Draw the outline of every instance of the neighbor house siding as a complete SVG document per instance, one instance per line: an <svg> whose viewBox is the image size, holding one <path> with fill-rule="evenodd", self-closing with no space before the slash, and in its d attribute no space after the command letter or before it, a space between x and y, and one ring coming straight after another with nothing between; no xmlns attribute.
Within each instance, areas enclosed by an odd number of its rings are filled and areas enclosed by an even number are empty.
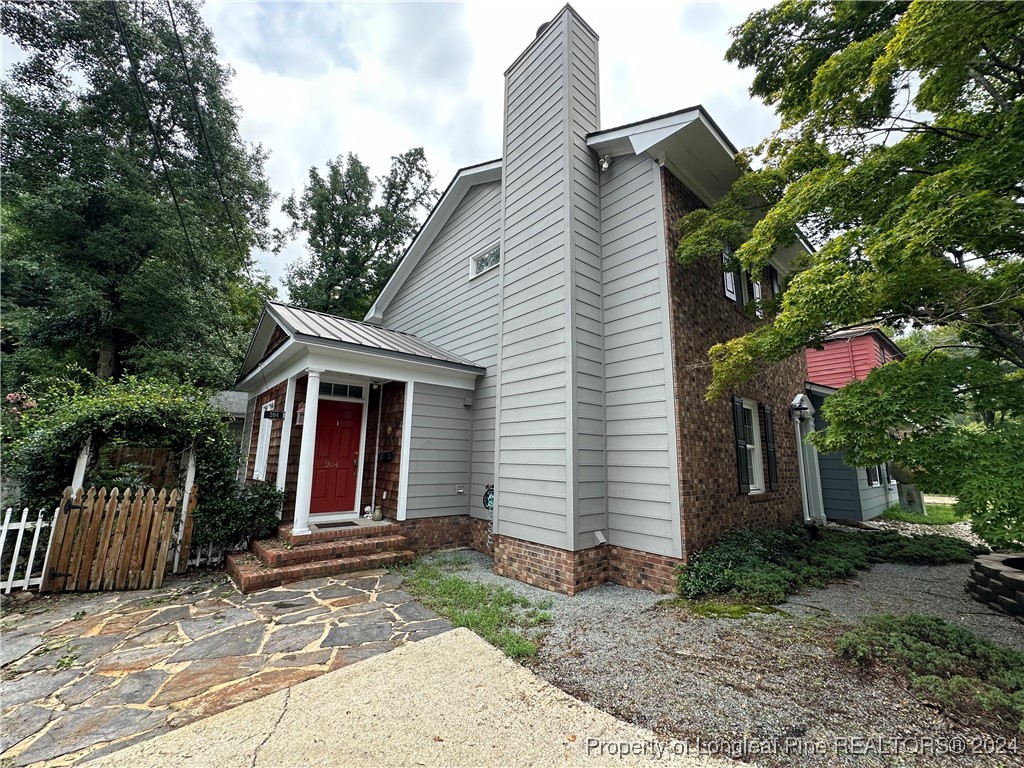
<svg viewBox="0 0 1024 768"><path fill-rule="evenodd" d="M880 515L888 509L887 484L887 479L884 474L884 469L880 470L881 482L878 486L869 485L865 469L857 468L853 470L856 474L857 484L859 489L861 506L861 519L868 520Z"/></svg>
<svg viewBox="0 0 1024 768"><path fill-rule="evenodd" d="M470 258L500 237L500 181L472 187L384 312L382 327L412 334L486 367L487 374L479 379L472 397L472 457L470 485L467 489L470 513L478 517L488 517L490 513L481 506L485 487L493 482L494 464L494 436L499 275L497 268L470 279Z"/></svg>
<svg viewBox="0 0 1024 768"><path fill-rule="evenodd" d="M861 510L861 499L856 469L845 463L842 453L819 454L818 458L824 510L826 517L835 519L856 520L864 519ZM815 409L815 429L819 431L824 430L827 425L822 416L821 409L825 398L817 394L811 394L811 402Z"/></svg>
<svg viewBox="0 0 1024 768"><path fill-rule="evenodd" d="M656 164L647 157L618 157L601 177L603 317L607 462L608 538L611 545L678 557L678 507L673 502L673 466L671 452L676 448L670 425L670 410L673 394L665 340L670 332L662 290L666 269L660 243L659 177Z"/></svg>
<svg viewBox="0 0 1024 768"><path fill-rule="evenodd" d="M468 513L466 490L468 491L471 414L465 402L468 393L464 390L420 383L414 386L408 476L407 519L459 514ZM464 493L457 492L460 485Z"/></svg>

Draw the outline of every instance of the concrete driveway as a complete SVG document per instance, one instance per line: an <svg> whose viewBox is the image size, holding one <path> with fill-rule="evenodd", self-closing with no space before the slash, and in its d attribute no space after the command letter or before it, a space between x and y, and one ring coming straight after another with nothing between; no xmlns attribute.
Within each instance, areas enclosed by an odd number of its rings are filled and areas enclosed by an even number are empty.
<svg viewBox="0 0 1024 768"><path fill-rule="evenodd" d="M90 762L96 768L165 768L172 766L232 768L346 768L390 766L550 766L581 765L647 766L652 764L725 766L736 764L694 754L697 746L680 743L664 745L650 731L625 723L564 693L515 663L467 629L457 629L311 680Z"/></svg>
<svg viewBox="0 0 1024 768"><path fill-rule="evenodd" d="M401 578L381 570L337 578L316 579L243 597L219 574L170 581L161 590L45 596L29 603L7 602L0 626L2 729L0 733L0 757L5 765L70 765L177 728L414 641L445 632L452 626L399 589Z"/></svg>

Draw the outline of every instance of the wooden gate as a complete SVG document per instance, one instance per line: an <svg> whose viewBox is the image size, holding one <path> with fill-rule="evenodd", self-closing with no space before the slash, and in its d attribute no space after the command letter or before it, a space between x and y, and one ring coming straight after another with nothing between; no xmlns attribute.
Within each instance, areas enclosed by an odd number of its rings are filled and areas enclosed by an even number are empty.
<svg viewBox="0 0 1024 768"><path fill-rule="evenodd" d="M179 499L179 491L129 489L119 492L116 487L108 493L105 488L73 491L69 486L65 492L59 509L42 584L41 591L65 591L147 589L161 586L175 534L175 521ZM196 500L196 485L190 489L183 522L176 544L181 555L178 559L180 572L187 567L192 526L192 515Z"/></svg>

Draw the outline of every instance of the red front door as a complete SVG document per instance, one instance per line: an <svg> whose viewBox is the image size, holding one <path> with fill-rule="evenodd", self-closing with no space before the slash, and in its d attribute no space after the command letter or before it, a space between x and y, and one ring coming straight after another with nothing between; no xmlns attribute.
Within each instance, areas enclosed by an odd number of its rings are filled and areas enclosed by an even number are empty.
<svg viewBox="0 0 1024 768"><path fill-rule="evenodd" d="M310 513L353 512L356 504L355 496L356 492L362 417L362 404L358 403L324 400L318 402L318 410Z"/></svg>

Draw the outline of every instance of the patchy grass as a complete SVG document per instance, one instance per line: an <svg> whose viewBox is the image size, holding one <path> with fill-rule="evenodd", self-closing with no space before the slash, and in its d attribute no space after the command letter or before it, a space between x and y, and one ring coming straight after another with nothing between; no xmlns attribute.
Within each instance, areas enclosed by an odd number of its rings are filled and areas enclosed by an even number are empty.
<svg viewBox="0 0 1024 768"><path fill-rule="evenodd" d="M955 514L953 505L945 504L925 504L926 515L920 515L904 511L897 505L890 507L881 517L886 520L927 525L947 525L968 520Z"/></svg>
<svg viewBox="0 0 1024 768"><path fill-rule="evenodd" d="M875 563L890 562L929 565L969 562L979 553L988 550L973 547L960 539L932 534L909 537L886 531L818 531L815 538L800 524L781 530L736 529L727 533L712 547L693 556L687 564L680 567L677 580L677 591L680 597L691 600L714 598L760 605L780 603L803 587L822 587L833 581L850 577Z"/></svg>
<svg viewBox="0 0 1024 768"><path fill-rule="evenodd" d="M844 657L863 667L884 664L906 674L916 692L950 710L960 712L980 709L1012 729L1024 732L1024 653L996 645L965 629L931 616L912 615L904 616L880 615L863 618L857 627L836 639L836 648Z"/></svg>
<svg viewBox="0 0 1024 768"><path fill-rule="evenodd" d="M404 577L403 587L425 605L449 619L454 625L469 628L512 658L533 657L537 651L538 627L551 620L550 601L535 602L515 594L508 588L475 582L460 576L457 572L466 568L468 562L464 556L451 553L439 553L396 569Z"/></svg>

